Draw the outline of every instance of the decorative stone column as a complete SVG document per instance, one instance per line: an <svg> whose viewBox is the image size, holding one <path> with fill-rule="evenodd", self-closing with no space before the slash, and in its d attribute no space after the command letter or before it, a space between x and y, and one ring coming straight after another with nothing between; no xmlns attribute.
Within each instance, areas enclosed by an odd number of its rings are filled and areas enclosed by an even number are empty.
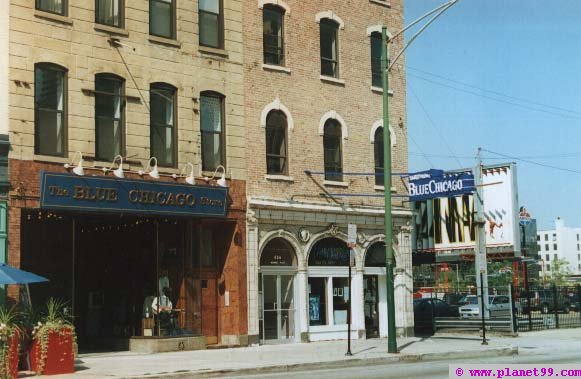
<svg viewBox="0 0 581 379"><path fill-rule="evenodd" d="M407 226L403 226L396 232L398 244L395 250L396 254L396 265L394 283L395 298L396 318L396 328L398 336L414 336L414 330L413 295L412 254L411 243L411 227Z"/></svg>
<svg viewBox="0 0 581 379"><path fill-rule="evenodd" d="M259 245L258 224L253 211L248 208L247 219L247 277L248 299L248 345L259 344L259 310L258 283Z"/></svg>
<svg viewBox="0 0 581 379"><path fill-rule="evenodd" d="M352 292L353 290L352 299L352 330L357 330L357 338L362 339L365 335L365 326L364 303L364 294L363 283L364 269L358 267L353 274L352 283Z"/></svg>
<svg viewBox="0 0 581 379"><path fill-rule="evenodd" d="M297 286L298 288L297 293L298 295L296 301L299 317L300 342L309 342L309 329L308 306L308 274L306 268L300 268L297 274Z"/></svg>

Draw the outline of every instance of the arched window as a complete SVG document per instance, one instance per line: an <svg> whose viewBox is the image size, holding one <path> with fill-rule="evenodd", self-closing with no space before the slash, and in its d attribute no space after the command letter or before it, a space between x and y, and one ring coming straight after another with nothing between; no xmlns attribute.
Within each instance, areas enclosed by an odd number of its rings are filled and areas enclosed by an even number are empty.
<svg viewBox="0 0 581 379"><path fill-rule="evenodd" d="M349 256L350 252L345 242L337 238L324 238L314 244L309 255L308 263L310 267L317 266L343 266L347 267L349 263Z"/></svg>
<svg viewBox="0 0 581 379"><path fill-rule="evenodd" d="M382 73L381 66L382 44L382 38L381 33L373 32L370 37L371 49L370 48L371 56L371 68L372 82L372 86L382 88Z"/></svg>
<svg viewBox="0 0 581 379"><path fill-rule="evenodd" d="M288 175L287 158L287 122L286 115L281 111L276 111L272 110L267 116L266 129L266 149L267 171L268 174L281 175Z"/></svg>
<svg viewBox="0 0 581 379"><path fill-rule="evenodd" d="M386 247L385 242L381 242L376 242L371 245L368 249L365 258L365 267L373 267L386 268ZM393 263L394 268L396 264L395 254L394 254Z"/></svg>
<svg viewBox="0 0 581 379"><path fill-rule="evenodd" d="M116 75L108 74L97 74L95 78L95 155L96 159L109 161L114 159L115 155L123 155L124 131L124 113L125 109L124 88L124 80Z"/></svg>
<svg viewBox="0 0 581 379"><path fill-rule="evenodd" d="M320 44L321 66L321 75L335 78L339 78L338 44L338 34L339 24L333 20L325 18L320 20Z"/></svg>
<svg viewBox="0 0 581 379"><path fill-rule="evenodd" d="M330 119L325 122L323 139L324 149L324 162L325 180L342 182L343 178L342 171L343 171L342 164L342 128L339 122L334 119Z"/></svg>
<svg viewBox="0 0 581 379"><path fill-rule="evenodd" d="M63 67L49 63L40 63L35 65L35 154L57 156L66 156L67 130L67 70Z"/></svg>
<svg viewBox="0 0 581 379"><path fill-rule="evenodd" d="M275 238L270 241L267 244L264 248L260 258L260 266L296 266L297 264L295 252L291 244L282 238Z"/></svg>
<svg viewBox="0 0 581 379"><path fill-rule="evenodd" d="M375 172L375 184L379 186L384 186L384 154L383 131L383 127L378 127L375 132L374 139L374 150Z"/></svg>
<svg viewBox="0 0 581 379"><path fill-rule="evenodd" d="M175 140L176 136L175 127L176 129L176 95L177 91L175 87L165 83L153 83L150 87L150 142L151 156L157 157L157 163L161 166L175 166L176 158Z"/></svg>
<svg viewBox="0 0 581 379"><path fill-rule="evenodd" d="M284 9L273 5L268 4L263 7L263 41L264 63L269 64L283 66L285 65L284 58Z"/></svg>
<svg viewBox="0 0 581 379"><path fill-rule="evenodd" d="M220 94L215 92L207 91L201 93L200 100L200 115L202 166L203 170L213 171L220 165L225 166L225 134L224 111L224 97Z"/></svg>

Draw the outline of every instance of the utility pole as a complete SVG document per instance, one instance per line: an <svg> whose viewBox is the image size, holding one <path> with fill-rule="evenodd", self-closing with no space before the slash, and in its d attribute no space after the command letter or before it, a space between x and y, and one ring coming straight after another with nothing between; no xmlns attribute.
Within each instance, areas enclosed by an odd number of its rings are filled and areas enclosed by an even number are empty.
<svg viewBox="0 0 581 379"><path fill-rule="evenodd" d="M475 249L475 267L477 284L478 298L480 302L480 307L483 318L489 318L488 283L487 261L486 250L485 220L484 213L482 175L481 148L478 148L477 161L474 170L474 181L476 192L474 198L476 214L474 223L477 229Z"/></svg>
<svg viewBox="0 0 581 379"><path fill-rule="evenodd" d="M382 27L382 50L381 59L382 79L383 101L383 133L384 171L384 190L385 200L384 221L386 253L386 277L387 299L388 343L388 353L397 353L396 329L395 322L394 283L393 267L394 261L392 227L391 200L391 139L389 127L389 96L388 75L391 68L407 49L424 30L442 14L452 6L458 2L458 0L452 0L425 14L397 33L390 39L393 40L424 19L432 15L435 15L423 25L405 45L392 62L389 62L388 44L390 41L387 37L387 27Z"/></svg>

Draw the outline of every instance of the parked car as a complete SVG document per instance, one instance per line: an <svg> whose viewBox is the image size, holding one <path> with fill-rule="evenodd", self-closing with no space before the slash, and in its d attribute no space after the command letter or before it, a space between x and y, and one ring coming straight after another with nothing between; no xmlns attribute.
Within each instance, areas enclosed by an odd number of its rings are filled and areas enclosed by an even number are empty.
<svg viewBox="0 0 581 379"><path fill-rule="evenodd" d="M556 300L554 296L555 292L551 289L529 290L530 302L530 308L534 311L539 311L544 314L557 311L558 312L569 313L573 305L574 308L578 308L579 302L574 300L575 299L561 291L556 292L557 295ZM520 302L524 313L528 313L529 311L528 303L526 293L523 293L520 298Z"/></svg>
<svg viewBox="0 0 581 379"><path fill-rule="evenodd" d="M466 295L460 300L459 304L460 306L469 305L478 304L478 299L476 295Z"/></svg>
<svg viewBox="0 0 581 379"><path fill-rule="evenodd" d="M450 305L442 300L438 299L424 298L426 299L417 299L413 301L414 309L414 319L415 329L424 331L428 330L433 332L433 326L434 317L459 317L458 308Z"/></svg>
<svg viewBox="0 0 581 379"><path fill-rule="evenodd" d="M502 311L510 311L510 298L505 295L491 295L488 299L489 304L488 309L490 313ZM459 308L459 313L462 318L476 318L481 317L479 304L478 304L477 299L476 303L468 304L463 306ZM474 296L476 299L478 298Z"/></svg>

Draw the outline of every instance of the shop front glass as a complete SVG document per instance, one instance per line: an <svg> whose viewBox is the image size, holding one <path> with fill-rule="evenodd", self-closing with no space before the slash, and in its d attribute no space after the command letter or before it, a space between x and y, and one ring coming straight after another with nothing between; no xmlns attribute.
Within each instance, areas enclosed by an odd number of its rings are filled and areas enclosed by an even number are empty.
<svg viewBox="0 0 581 379"><path fill-rule="evenodd" d="M347 277L349 258L349 250L344 242L335 238L326 238L315 243L309 255L308 301L309 313L309 326L346 325L348 320L349 281Z"/></svg>
<svg viewBox="0 0 581 379"><path fill-rule="evenodd" d="M51 282L31 286L31 297L34 306L40 306L49 298L58 298L66 303L66 311L72 318L77 331L80 351L127 350L129 338L150 338L203 335L217 336L217 268L220 264L221 248L219 240L229 240L214 232L218 227L185 218L158 218L118 215L91 215L29 209L22 211L21 265L23 269L47 277Z"/></svg>

